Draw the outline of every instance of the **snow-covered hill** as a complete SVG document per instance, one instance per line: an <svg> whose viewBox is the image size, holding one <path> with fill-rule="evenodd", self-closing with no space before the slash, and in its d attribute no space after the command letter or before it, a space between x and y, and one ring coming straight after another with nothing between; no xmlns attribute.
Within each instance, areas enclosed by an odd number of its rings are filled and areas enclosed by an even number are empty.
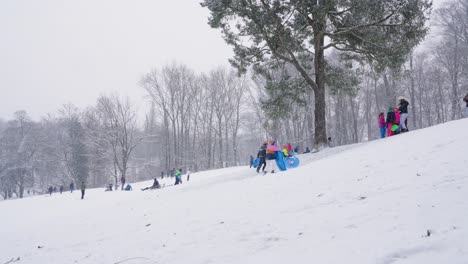
<svg viewBox="0 0 468 264"><path fill-rule="evenodd" d="M0 202L0 264L21 257L16 263L192 263L345 263L350 264L379 263L468 263L468 118L389 138L356 145L328 149L318 153L301 155L301 167L285 172L260 176L247 166L193 173L189 182L155 191L105 192L101 189L88 190L85 199L81 200L78 192ZM151 185L149 181L135 184L134 188Z"/></svg>

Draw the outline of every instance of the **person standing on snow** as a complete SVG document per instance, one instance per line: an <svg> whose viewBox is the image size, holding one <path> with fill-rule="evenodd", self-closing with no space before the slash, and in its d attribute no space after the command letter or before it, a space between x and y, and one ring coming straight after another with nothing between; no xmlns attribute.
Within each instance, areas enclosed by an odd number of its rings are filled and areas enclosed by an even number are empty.
<svg viewBox="0 0 468 264"><path fill-rule="evenodd" d="M259 164L257 165L257 169L256 170L258 174L260 171L260 169L263 165L262 172L265 172L266 165L266 154L267 142L264 142L262 146L261 146L259 151L257 154L257 158L259 158Z"/></svg>
<svg viewBox="0 0 468 264"><path fill-rule="evenodd" d="M84 198L86 187L85 181L82 181L80 189L81 189L81 199L85 199Z"/></svg>
<svg viewBox="0 0 468 264"><path fill-rule="evenodd" d="M401 115L399 109L395 107L394 109L395 117L395 123L398 127L394 132L394 134L399 134L401 131L401 124L400 126Z"/></svg>
<svg viewBox="0 0 468 264"><path fill-rule="evenodd" d="M379 114L378 121L380 132L380 136L381 138L385 138L386 127L385 126L385 117L383 112L382 112Z"/></svg>
<svg viewBox="0 0 468 264"><path fill-rule="evenodd" d="M395 123L395 113L393 111L393 107L391 106L389 106L386 120L387 128L387 136L389 137L394 135L394 133L391 129L391 128Z"/></svg>
<svg viewBox="0 0 468 264"><path fill-rule="evenodd" d="M400 96L398 99L399 101L399 110L401 115L400 120L401 128L401 132L407 132L409 131L407 127L405 122L408 116L408 109L409 103L405 98Z"/></svg>
<svg viewBox="0 0 468 264"><path fill-rule="evenodd" d="M191 172L189 167L189 170L187 172L187 181L189 181Z"/></svg>
<svg viewBox="0 0 468 264"><path fill-rule="evenodd" d="M267 169L266 171L268 172L275 173L276 165L276 152L281 151L281 149L275 145L275 141L271 141L271 142L267 147L266 151Z"/></svg>
<svg viewBox="0 0 468 264"><path fill-rule="evenodd" d="M48 191L51 197L53 191L53 187L51 186L49 186Z"/></svg>
<svg viewBox="0 0 468 264"><path fill-rule="evenodd" d="M468 94L466 94L464 98L463 99L463 100L466 104L466 106L463 111L463 116L464 118L468 118Z"/></svg>
<svg viewBox="0 0 468 264"><path fill-rule="evenodd" d="M176 180L174 185L182 184L181 175L182 175L181 171L177 169L176 171L175 169L175 176Z"/></svg>
<svg viewBox="0 0 468 264"><path fill-rule="evenodd" d="M61 195L64 189L63 183L62 185L60 185L59 189L60 193Z"/></svg>
<svg viewBox="0 0 468 264"><path fill-rule="evenodd" d="M73 193L74 189L74 182L72 181L69 186L70 192Z"/></svg>
<svg viewBox="0 0 468 264"><path fill-rule="evenodd" d="M121 190L124 190L124 188L126 181L126 179L123 175L121 178ZM118 188L116 185L116 190Z"/></svg>

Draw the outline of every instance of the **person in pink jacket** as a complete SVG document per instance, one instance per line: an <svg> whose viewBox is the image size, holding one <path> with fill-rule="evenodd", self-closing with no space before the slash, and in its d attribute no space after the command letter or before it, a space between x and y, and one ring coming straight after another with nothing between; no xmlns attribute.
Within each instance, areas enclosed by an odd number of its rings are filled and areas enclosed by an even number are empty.
<svg viewBox="0 0 468 264"><path fill-rule="evenodd" d="M276 152L281 151L281 149L277 146L275 145L275 141L270 141L268 147L267 145L266 154L267 166L265 172L268 172L275 173L276 165Z"/></svg>
<svg viewBox="0 0 468 264"><path fill-rule="evenodd" d="M385 116L383 112L382 112L379 114L378 121L380 132L380 134L381 138L385 138L386 130Z"/></svg>
<svg viewBox="0 0 468 264"><path fill-rule="evenodd" d="M394 132L394 134L399 134L401 131L401 123L400 125L401 118L401 114L398 108L396 107L394 108L395 118L395 124L399 126Z"/></svg>

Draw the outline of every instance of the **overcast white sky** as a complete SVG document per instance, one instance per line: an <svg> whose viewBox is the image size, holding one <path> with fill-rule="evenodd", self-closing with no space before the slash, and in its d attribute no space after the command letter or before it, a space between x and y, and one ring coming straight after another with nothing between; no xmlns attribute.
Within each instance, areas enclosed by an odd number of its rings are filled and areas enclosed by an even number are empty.
<svg viewBox="0 0 468 264"><path fill-rule="evenodd" d="M25 110L36 120L45 114L55 112L64 104L70 102L82 108L94 104L100 94L117 91L121 94L130 96L132 100L142 106L147 102L143 99L144 91L137 85L140 77L154 67L159 68L173 61L182 62L198 72L206 72L220 65L228 65L227 59L232 55L231 49L223 40L219 31L210 28L207 24L208 10L200 7L198 0L0 0L0 118L11 119L15 110Z"/></svg>
<svg viewBox="0 0 468 264"><path fill-rule="evenodd" d="M142 103L143 90L137 85L140 77L154 67L160 67L173 61L184 63L197 71L207 71L219 65L228 65L227 59L232 55L231 49L224 42L219 31L210 28L207 24L208 10L199 6L200 0L41 0L0 0L0 118L10 119L16 110L24 109L36 120L48 113L54 112L64 104L70 102L80 107L93 105L100 94L115 91L129 95L134 102Z"/></svg>

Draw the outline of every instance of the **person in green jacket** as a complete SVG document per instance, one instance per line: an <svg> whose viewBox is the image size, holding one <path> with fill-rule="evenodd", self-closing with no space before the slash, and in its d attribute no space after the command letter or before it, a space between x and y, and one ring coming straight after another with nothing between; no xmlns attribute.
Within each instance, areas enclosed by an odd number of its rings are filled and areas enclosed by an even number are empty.
<svg viewBox="0 0 468 264"><path fill-rule="evenodd" d="M178 168L175 172L175 179L176 177L175 185L182 184L182 182L181 178L182 174L180 170Z"/></svg>

